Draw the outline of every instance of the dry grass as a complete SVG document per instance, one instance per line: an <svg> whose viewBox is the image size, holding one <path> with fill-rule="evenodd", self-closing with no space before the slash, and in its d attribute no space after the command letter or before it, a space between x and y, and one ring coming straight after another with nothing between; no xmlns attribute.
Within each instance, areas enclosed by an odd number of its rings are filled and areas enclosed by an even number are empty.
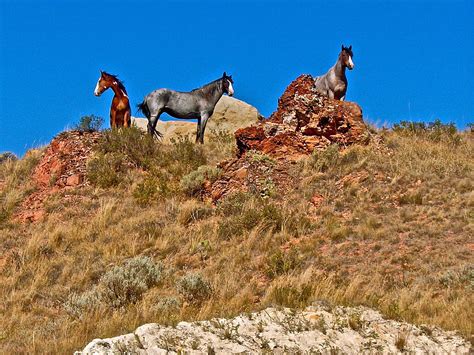
<svg viewBox="0 0 474 355"><path fill-rule="evenodd" d="M0 350L6 353L29 352L71 353L96 337L108 337L128 332L147 321L174 324L179 321L234 315L263 308L271 304L303 307L316 300L325 300L334 304L363 304L377 308L389 317L455 329L469 338L472 333L474 276L472 242L474 231L474 141L471 133L462 133L459 141L430 138L424 134L382 131L378 133L384 142L351 147L341 153L335 146L300 163L295 188L289 195L262 197L244 193L228 198L215 207L187 195L180 180L203 165L212 166L232 153L232 140L224 135L218 136L202 149L180 141L157 152L144 141L141 156L130 146L121 155L116 152L127 142L113 142L119 146L112 151L99 151L99 155L115 154L121 165L119 183L103 188L98 185L76 191L77 201L63 200L59 193L48 201L48 215L43 222L24 226L10 220L10 211L31 190L26 177L36 160L29 157L0 166L0 180L5 180L8 188L1 191L2 207L8 211L0 222L0 268L0 286L3 296L0 303ZM159 281L140 288L137 296L126 294L125 301L111 306L93 291L104 287L105 277L138 256L147 257L160 267ZM316 194L321 197L321 203L314 205L309 201Z"/></svg>

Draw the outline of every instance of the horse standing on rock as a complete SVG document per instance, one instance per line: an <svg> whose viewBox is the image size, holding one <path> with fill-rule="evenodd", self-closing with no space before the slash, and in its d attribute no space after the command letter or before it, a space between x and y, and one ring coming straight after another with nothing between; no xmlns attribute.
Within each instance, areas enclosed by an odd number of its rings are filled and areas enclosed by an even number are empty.
<svg viewBox="0 0 474 355"><path fill-rule="evenodd" d="M344 101L347 89L347 79L345 73L346 67L350 70L354 69L352 46L346 47L343 45L337 61L335 65L329 69L327 73L321 76L315 78L315 83L316 91L321 94L329 98Z"/></svg>
<svg viewBox="0 0 474 355"><path fill-rule="evenodd" d="M229 76L224 72L222 77L189 92L180 92L164 88L153 91L144 98L143 102L137 105L138 109L148 118L148 133L157 137L163 136L156 129L157 123L161 114L164 112L176 118L187 119L197 119L198 123L197 128L196 143L204 144L204 134L207 122L211 116L217 103L224 93L232 97L234 93L232 76Z"/></svg>
<svg viewBox="0 0 474 355"><path fill-rule="evenodd" d="M110 88L114 91L114 95L111 106L110 113L110 124L111 128L124 127L131 127L131 112L129 100L126 90L122 82L118 78L117 76L101 71L100 72L101 74L96 85L94 92L94 96L100 96L105 91Z"/></svg>

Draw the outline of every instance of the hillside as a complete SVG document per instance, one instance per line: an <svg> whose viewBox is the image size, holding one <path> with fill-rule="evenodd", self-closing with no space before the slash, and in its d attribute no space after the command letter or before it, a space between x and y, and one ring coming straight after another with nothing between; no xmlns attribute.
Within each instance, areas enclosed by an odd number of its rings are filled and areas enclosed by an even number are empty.
<svg viewBox="0 0 474 355"><path fill-rule="evenodd" d="M390 319L454 330L469 340L473 332L474 242L474 135L439 123L429 126L404 123L391 130L366 128L358 105L319 98L306 88L304 78L292 83L280 100L279 107L270 120L237 131L235 135L216 130L203 147L178 136L168 144L159 144L135 129L94 133L64 132L47 147L28 152L24 158L0 163L0 286L4 295L0 304L0 348L2 353L34 352L69 353L81 349L93 339L129 333L147 322L172 326L180 322L232 317L273 307L283 306L301 310L316 302L337 306L368 306Z"/></svg>

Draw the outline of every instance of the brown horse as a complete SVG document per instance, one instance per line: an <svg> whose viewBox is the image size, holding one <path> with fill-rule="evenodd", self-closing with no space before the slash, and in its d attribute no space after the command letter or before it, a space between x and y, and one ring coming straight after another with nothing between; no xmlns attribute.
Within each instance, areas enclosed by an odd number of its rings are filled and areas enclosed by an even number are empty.
<svg viewBox="0 0 474 355"><path fill-rule="evenodd" d="M124 127L131 127L131 112L128 95L124 86L117 76L101 71L100 72L101 74L98 80L94 93L97 96L99 96L110 87L114 91L114 95L110 111L110 124L111 128Z"/></svg>

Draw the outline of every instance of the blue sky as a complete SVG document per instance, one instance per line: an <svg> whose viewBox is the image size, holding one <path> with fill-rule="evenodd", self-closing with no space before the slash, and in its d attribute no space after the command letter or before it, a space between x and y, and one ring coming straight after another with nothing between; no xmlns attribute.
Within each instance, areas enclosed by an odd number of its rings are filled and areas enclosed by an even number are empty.
<svg viewBox="0 0 474 355"><path fill-rule="evenodd" d="M322 1L142 1L44 1L0 0L0 151L12 151L20 155L30 148L48 142L54 135L77 122L82 115L93 114L104 117L107 125L112 92L107 92L98 99L92 94L101 69L116 74L124 81L133 105L141 101L145 95L156 88L167 87L179 90L189 90L215 79L225 71L233 75L235 96L257 107L267 117L276 107L278 98L290 82L303 72L317 76L325 72L335 63L341 44L353 45L355 69L347 74L349 82L347 100L359 102L368 121L381 125L397 122L403 119L430 121L439 118L445 122L455 122L461 129L474 120L474 19L474 1Z"/></svg>

